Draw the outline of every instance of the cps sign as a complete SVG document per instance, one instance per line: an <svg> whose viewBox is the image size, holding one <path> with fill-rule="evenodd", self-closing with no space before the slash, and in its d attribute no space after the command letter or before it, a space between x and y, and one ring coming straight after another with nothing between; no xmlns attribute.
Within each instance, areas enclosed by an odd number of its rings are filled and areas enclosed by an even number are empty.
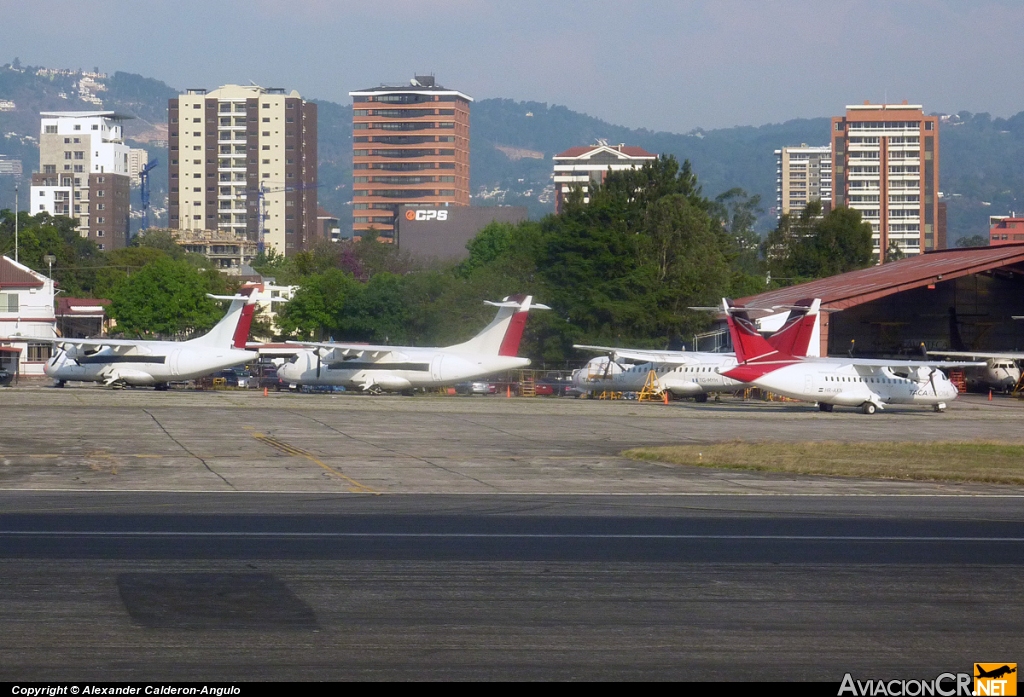
<svg viewBox="0 0 1024 697"><path fill-rule="evenodd" d="M406 219L410 221L446 221L448 217L448 210L440 209L442 210L407 210L405 214Z"/></svg>

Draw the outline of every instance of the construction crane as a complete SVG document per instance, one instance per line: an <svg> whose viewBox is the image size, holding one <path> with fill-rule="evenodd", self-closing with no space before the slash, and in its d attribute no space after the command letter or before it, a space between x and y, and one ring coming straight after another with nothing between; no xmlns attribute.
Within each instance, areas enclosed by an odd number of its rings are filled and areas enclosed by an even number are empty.
<svg viewBox="0 0 1024 697"><path fill-rule="evenodd" d="M149 180L149 173L159 164L159 160L155 158L149 161L139 173L140 181L140 192L142 211L142 219L141 230L145 230L149 228L150 183Z"/></svg>
<svg viewBox="0 0 1024 697"><path fill-rule="evenodd" d="M265 197L271 194L284 193L319 188L321 185L315 184L292 186L287 186L271 189L267 188L266 183L261 182L259 188L255 191L249 191L248 194L255 194L257 202L258 251L261 255L265 250L265 222L268 217L266 206Z"/></svg>

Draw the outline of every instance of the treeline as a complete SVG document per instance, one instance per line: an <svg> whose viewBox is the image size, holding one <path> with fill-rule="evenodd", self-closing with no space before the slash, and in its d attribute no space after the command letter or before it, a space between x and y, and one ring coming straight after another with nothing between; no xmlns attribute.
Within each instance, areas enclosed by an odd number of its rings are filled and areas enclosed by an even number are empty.
<svg viewBox="0 0 1024 697"><path fill-rule="evenodd" d="M554 309L530 316L523 351L538 363L556 366L577 357L572 343L593 343L642 347L679 347L710 324L710 313L689 308L717 304L720 298L749 296L779 285L870 265L870 230L854 211L839 209L823 217L793 221L788 219L763 243L753 228L761 210L759 198L735 188L713 199L704 196L691 166L667 156L636 170L608 174L604 183L569 195L561 214L515 224L492 223L468 244L468 258L457 264L424 264L369 236L358 242L326 243L286 258L270 252L255 259L252 267L280 284L300 286L293 299L278 309L279 338L326 339L423 346L452 344L467 339L489 322L494 310L481 302L524 292ZM232 292L231 279L207 268L205 258L184 253L166 234L150 233L127 249L102 252L74 232L70 220L37 215L25 229L21 250L22 261L44 271L43 253L59 256L53 273L67 294L111 297L111 313L124 333L182 335L210 327L221 312L204 294ZM0 221L0 249L10 249L7 214ZM254 328L257 335L269 330L265 323Z"/></svg>

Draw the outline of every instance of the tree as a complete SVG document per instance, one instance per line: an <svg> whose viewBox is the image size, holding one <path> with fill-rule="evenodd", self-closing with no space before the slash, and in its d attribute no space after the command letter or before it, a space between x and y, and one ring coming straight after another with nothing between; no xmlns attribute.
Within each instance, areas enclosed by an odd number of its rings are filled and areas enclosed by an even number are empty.
<svg viewBox="0 0 1024 697"><path fill-rule="evenodd" d="M990 240L988 237L978 234L967 237L960 237L955 243L956 248L982 247L989 246Z"/></svg>
<svg viewBox="0 0 1024 697"><path fill-rule="evenodd" d="M187 262L164 257L154 260L138 272L126 277L115 286L111 295L110 316L117 321L118 330L123 334L161 337L184 336L208 330L222 317L223 312L206 294L211 291L211 278L200 273Z"/></svg>
<svg viewBox="0 0 1024 697"><path fill-rule="evenodd" d="M885 253L885 258L883 263L888 263L898 261L907 257L900 245L894 240L890 240Z"/></svg>
<svg viewBox="0 0 1024 697"><path fill-rule="evenodd" d="M823 217L815 217L820 207L809 204L799 217L783 215L775 231L769 234L763 246L773 282L785 285L834 275L869 266L872 262L872 232L870 224L862 222L858 211L843 207L836 208Z"/></svg>
<svg viewBox="0 0 1024 697"><path fill-rule="evenodd" d="M342 317L346 303L351 296L359 292L360 285L351 275L337 269L329 269L322 273L305 277L290 301L286 303L279 313L277 322L283 334L309 340L320 340L341 333Z"/></svg>

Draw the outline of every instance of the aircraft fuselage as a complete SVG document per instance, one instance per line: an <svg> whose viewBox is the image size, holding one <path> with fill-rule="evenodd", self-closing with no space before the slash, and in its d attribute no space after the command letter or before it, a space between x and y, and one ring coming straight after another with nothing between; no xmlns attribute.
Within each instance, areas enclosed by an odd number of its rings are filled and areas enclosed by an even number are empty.
<svg viewBox="0 0 1024 697"><path fill-rule="evenodd" d="M189 347L187 342L165 342L151 341L121 352L109 347L95 352L88 352L72 348L57 352L44 367L45 375L59 381L117 382L137 386L150 386L174 381L194 379L220 370L255 360L259 356L256 352L231 348Z"/></svg>
<svg viewBox="0 0 1024 697"><path fill-rule="evenodd" d="M433 350L418 350L402 347L400 356L385 356L378 360L372 360L363 356L347 360L335 357L319 358L319 376L317 352L306 350L299 351L292 360L280 366L278 370L278 377L294 385L335 385L368 389L375 386L383 390L397 391L420 387L441 386L478 378L509 370L523 368L529 365L529 359L513 356L490 356L452 353Z"/></svg>

